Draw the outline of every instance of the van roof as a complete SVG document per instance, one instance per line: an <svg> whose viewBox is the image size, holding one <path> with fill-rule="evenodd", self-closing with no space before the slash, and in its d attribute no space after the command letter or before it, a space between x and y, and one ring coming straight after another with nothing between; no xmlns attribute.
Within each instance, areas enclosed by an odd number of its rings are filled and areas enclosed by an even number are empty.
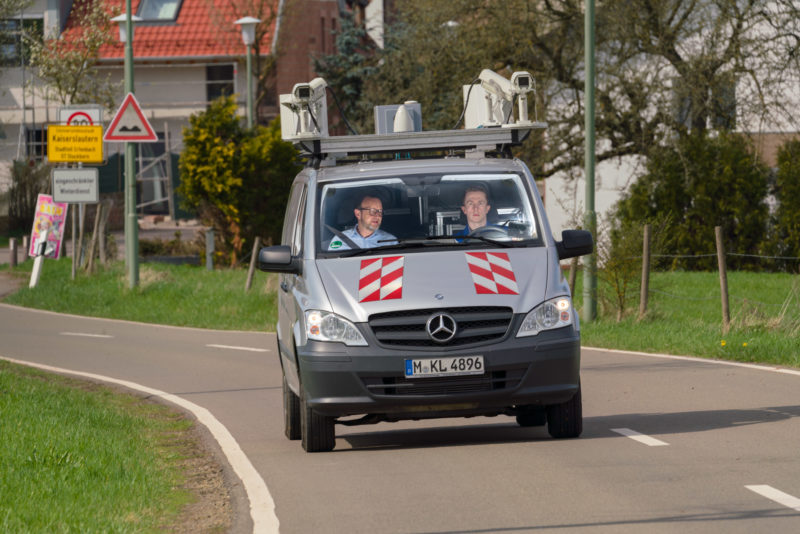
<svg viewBox="0 0 800 534"><path fill-rule="evenodd" d="M369 161L319 168L317 174L317 181L326 181L351 180L355 177L361 176L368 177L388 177L413 174L475 173L484 172L521 172L526 168L523 162L518 159L480 158L476 159L452 157L445 158L383 161Z"/></svg>

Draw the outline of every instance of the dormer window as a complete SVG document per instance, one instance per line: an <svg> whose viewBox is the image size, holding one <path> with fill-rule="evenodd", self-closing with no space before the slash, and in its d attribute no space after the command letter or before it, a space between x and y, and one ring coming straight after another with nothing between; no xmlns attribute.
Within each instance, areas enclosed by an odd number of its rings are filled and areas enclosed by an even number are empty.
<svg viewBox="0 0 800 534"><path fill-rule="evenodd" d="M143 19L143 22L156 21L166 22L171 21L175 21L181 6L181 0L142 0L139 5L137 15Z"/></svg>

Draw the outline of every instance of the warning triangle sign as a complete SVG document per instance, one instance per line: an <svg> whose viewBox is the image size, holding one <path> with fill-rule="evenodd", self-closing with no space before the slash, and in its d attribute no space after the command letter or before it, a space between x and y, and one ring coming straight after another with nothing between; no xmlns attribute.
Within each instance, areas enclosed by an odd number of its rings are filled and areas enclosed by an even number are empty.
<svg viewBox="0 0 800 534"><path fill-rule="evenodd" d="M103 140L107 142L153 142L158 141L158 137L143 113L140 106L133 93L128 93L119 109L116 113L104 135Z"/></svg>

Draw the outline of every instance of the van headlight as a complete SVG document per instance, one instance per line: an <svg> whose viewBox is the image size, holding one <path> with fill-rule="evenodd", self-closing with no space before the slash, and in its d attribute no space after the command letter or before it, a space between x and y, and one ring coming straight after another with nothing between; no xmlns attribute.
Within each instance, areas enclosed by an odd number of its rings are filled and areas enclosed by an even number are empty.
<svg viewBox="0 0 800 534"><path fill-rule="evenodd" d="M367 342L353 323L333 313L324 311L313 310L305 311L306 334L309 339L320 341L335 342L341 342L349 346L366 346Z"/></svg>
<svg viewBox="0 0 800 534"><path fill-rule="evenodd" d="M543 331L560 328L572 324L572 307L571 300L567 297L561 297L544 302L526 315L516 337L533 336Z"/></svg>

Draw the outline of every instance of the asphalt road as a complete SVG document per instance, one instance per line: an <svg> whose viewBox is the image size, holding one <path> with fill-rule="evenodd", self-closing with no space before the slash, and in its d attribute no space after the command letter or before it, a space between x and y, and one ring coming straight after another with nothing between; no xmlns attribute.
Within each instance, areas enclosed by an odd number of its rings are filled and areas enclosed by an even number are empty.
<svg viewBox="0 0 800 534"><path fill-rule="evenodd" d="M550 439L544 428L522 429L507 417L411 422L358 427L338 427L336 448L332 453L304 454L299 443L286 440L282 434L281 382L274 335L172 328L51 314L0 305L0 356L123 379L166 391L209 409L229 430L269 487L282 532L400 533L569 532L749 532L800 532L800 372L769 371L688 359L671 359L595 350L583 350L584 434L577 440Z"/></svg>

